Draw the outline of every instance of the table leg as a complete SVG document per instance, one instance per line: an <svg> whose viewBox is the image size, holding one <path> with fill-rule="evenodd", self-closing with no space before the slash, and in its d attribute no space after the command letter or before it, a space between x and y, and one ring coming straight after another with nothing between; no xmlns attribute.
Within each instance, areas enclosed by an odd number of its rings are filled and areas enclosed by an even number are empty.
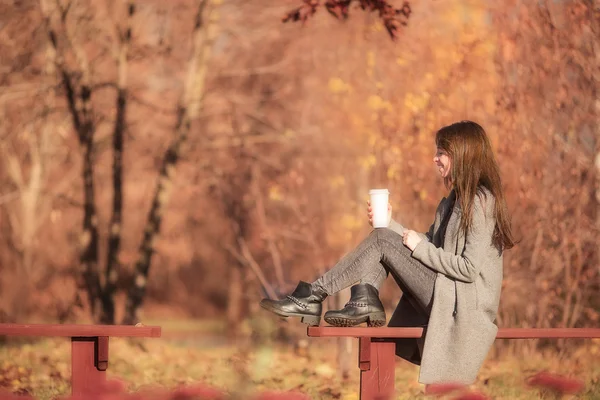
<svg viewBox="0 0 600 400"><path fill-rule="evenodd" d="M360 381L360 400L377 400L392 399L395 389L395 343L391 342L375 341L367 337L359 338L359 355Z"/></svg>
<svg viewBox="0 0 600 400"><path fill-rule="evenodd" d="M108 338L104 337L100 338L96 337L71 337L72 346L71 373L72 395L77 396L82 396L93 392L97 392L104 384L106 380L106 369L108 362Z"/></svg>

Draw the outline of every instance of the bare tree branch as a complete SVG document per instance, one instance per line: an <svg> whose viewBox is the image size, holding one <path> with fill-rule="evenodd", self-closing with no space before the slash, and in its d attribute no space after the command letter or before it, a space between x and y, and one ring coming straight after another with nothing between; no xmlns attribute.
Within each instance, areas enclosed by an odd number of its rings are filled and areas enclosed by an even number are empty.
<svg viewBox="0 0 600 400"><path fill-rule="evenodd" d="M248 266L259 280L262 286L269 297L270 298L276 298L276 294L272 287L267 280L264 275L260 266L256 261L252 255L244 239L238 236L237 240L241 253L236 250L236 249L229 245L225 245L225 249L232 255L243 265Z"/></svg>
<svg viewBox="0 0 600 400"><path fill-rule="evenodd" d="M273 264L277 281L280 288L285 288L286 285L283 273L283 269L280 254L275 243L272 231L267 220L266 211L263 198L260 187L260 171L259 167L256 163L252 165L252 190L256 203L256 210L259 223L264 233L264 235Z"/></svg>

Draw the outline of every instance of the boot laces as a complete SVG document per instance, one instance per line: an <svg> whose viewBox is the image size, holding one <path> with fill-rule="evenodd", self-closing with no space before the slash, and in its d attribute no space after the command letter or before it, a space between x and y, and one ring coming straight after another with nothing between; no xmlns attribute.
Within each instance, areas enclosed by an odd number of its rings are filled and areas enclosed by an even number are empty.
<svg viewBox="0 0 600 400"><path fill-rule="evenodd" d="M367 303L351 301L347 303L346 302L345 307L365 307L369 305Z"/></svg>

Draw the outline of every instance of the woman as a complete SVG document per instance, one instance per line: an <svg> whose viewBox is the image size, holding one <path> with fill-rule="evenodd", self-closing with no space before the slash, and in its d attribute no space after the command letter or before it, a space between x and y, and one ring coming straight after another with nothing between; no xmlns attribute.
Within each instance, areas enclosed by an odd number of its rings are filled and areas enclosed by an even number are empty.
<svg viewBox="0 0 600 400"><path fill-rule="evenodd" d="M471 121L463 121L441 128L436 135L437 150L434 161L450 193L437 207L434 222L427 233L421 234L408 229L391 219L391 206L388 206L389 227L374 230L358 247L344 257L331 269L313 283L300 282L294 293L281 300L262 299L261 306L281 316L298 316L311 325L319 325L323 299L359 281L351 289L351 298L342 310L327 311L324 321L336 326L351 326L365 322L370 326L383 326L386 321L384 309L377 292L389 273L402 289L403 294L388 326L427 326L424 339L397 339L396 355L421 366L419 381L425 384L446 382L473 383L498 330L494 323L498 308L503 274L502 253L514 245L500 174L488 137L481 126ZM369 219L372 223L372 212L368 207Z"/></svg>

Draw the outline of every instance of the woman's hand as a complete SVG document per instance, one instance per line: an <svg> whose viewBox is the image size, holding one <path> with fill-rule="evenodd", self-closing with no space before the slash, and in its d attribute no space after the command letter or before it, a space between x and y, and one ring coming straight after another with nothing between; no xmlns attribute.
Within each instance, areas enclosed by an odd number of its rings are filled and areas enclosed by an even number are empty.
<svg viewBox="0 0 600 400"><path fill-rule="evenodd" d="M419 243L421 242L422 238L418 233L412 230L405 230L403 234L403 244L407 247L412 251L416 248Z"/></svg>
<svg viewBox="0 0 600 400"><path fill-rule="evenodd" d="M370 201L367 201L368 208L367 210L369 222L370 225L373 226L373 213L372 208L370 204ZM388 203L388 226L391 221L392 211L392 207L390 203Z"/></svg>

